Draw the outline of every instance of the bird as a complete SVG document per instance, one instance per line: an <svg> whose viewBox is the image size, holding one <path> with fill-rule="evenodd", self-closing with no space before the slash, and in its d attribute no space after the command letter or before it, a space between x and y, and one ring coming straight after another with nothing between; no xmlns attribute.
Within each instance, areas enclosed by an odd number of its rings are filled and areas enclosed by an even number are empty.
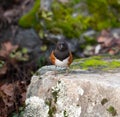
<svg viewBox="0 0 120 117"><path fill-rule="evenodd" d="M72 52L71 52L65 39L62 39L57 42L55 50L52 50L51 54L50 55L50 59L51 63L57 67L58 66L59 67L63 67L67 69L68 72L69 67L73 60L73 57Z"/></svg>

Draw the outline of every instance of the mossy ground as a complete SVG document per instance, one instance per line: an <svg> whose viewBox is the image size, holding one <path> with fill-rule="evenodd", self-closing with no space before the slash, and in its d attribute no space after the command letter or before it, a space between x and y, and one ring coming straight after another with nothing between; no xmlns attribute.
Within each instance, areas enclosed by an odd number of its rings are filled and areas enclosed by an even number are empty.
<svg viewBox="0 0 120 117"><path fill-rule="evenodd" d="M93 70L98 71L108 71L118 69L120 68L120 59L117 59L117 57L113 57L109 58L111 57L101 56L93 56L93 57L78 59L74 60L73 64L71 65L71 69L79 69L90 70L95 71Z"/></svg>
<svg viewBox="0 0 120 117"><path fill-rule="evenodd" d="M116 110L113 106L111 106L106 110L111 114L113 115L111 116L116 116L117 115L117 111Z"/></svg>
<svg viewBox="0 0 120 117"><path fill-rule="evenodd" d="M39 11L40 5L40 0L35 0L33 8L26 14L21 17L19 21L19 25L23 27L24 28L31 28L31 27L35 28L39 26L39 24L38 26L39 22L36 16L37 16L37 12Z"/></svg>

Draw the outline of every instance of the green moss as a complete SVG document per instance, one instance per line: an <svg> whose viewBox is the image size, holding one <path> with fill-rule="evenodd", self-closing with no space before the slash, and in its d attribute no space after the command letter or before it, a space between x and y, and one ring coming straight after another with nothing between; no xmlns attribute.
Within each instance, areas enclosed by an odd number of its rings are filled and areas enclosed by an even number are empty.
<svg viewBox="0 0 120 117"><path fill-rule="evenodd" d="M89 18L86 18L79 14L78 15L74 17L72 16L74 12L74 10L71 6L70 8L71 4L73 4L72 2L65 4L64 4L54 1L52 5L52 10L53 14L52 21L47 21L46 26L49 31L53 30L51 31L54 33L53 31L56 29L60 31L60 33L64 34L67 37L71 38L75 37L79 37L80 35L83 31L83 30L87 29L87 24L89 20Z"/></svg>
<svg viewBox="0 0 120 117"><path fill-rule="evenodd" d="M19 21L19 25L25 28L26 28L35 27L33 28L37 27L38 23L36 16L36 14L40 7L40 0L35 0L35 2L33 8L26 14L21 17Z"/></svg>
<svg viewBox="0 0 120 117"><path fill-rule="evenodd" d="M48 113L49 117L54 117L55 111L56 113L56 108L54 104L53 106L53 104L52 100L53 102L52 98L46 99L46 103L45 101L46 105L50 106L49 107L49 109Z"/></svg>
<svg viewBox="0 0 120 117"><path fill-rule="evenodd" d="M105 28L119 27L120 25L119 19L119 15L117 15L117 12L120 12L120 5L117 0L116 0L113 2L111 2L107 0L100 0L102 1L97 0L97 3L96 0L91 1L89 0L83 0L79 1L77 0L73 2L72 0L66 5L64 4L65 5L55 2L54 3L52 8L54 16L53 18L55 28L56 27L58 27L63 30L63 33L68 37L79 37L80 34L84 31L90 27L97 30L101 30ZM80 2L84 2L86 4L79 8L74 8L74 6ZM82 11L86 10L87 8L88 10L89 15L88 16L82 15ZM77 13L77 15L75 17L71 16L75 13ZM53 24L53 23L51 24L52 26ZM57 12L58 11L60 12Z"/></svg>
<svg viewBox="0 0 120 117"><path fill-rule="evenodd" d="M93 45L97 43L95 38L87 36L84 36L86 42L84 46L86 47L86 45Z"/></svg>
<svg viewBox="0 0 120 117"><path fill-rule="evenodd" d="M64 115L64 117L68 117L68 115L65 109L63 113Z"/></svg>
<svg viewBox="0 0 120 117"><path fill-rule="evenodd" d="M55 87L55 89L52 89L52 94L55 104L57 102L58 94L60 91L61 90L56 88L58 87ZM59 79L57 83L60 84L61 82Z"/></svg>
<svg viewBox="0 0 120 117"><path fill-rule="evenodd" d="M55 106L51 108L50 108L48 113L49 115L49 117L54 117L54 113L56 112L56 107Z"/></svg>
<svg viewBox="0 0 120 117"><path fill-rule="evenodd" d="M103 98L101 102L102 105L106 104L108 101L108 99L107 98Z"/></svg>
<svg viewBox="0 0 120 117"><path fill-rule="evenodd" d="M112 1L110 0L95 0L89 1L91 0L85 0L87 7L89 11L92 16L91 19L90 24L93 28L97 30L101 30L105 28L119 27L120 26L120 22L118 20L120 16L120 15L117 15L118 12L120 12L120 5L117 0Z"/></svg>
<svg viewBox="0 0 120 117"><path fill-rule="evenodd" d="M41 32L41 30L47 29L48 31L53 33L56 34L56 30L58 34L63 34L67 37L71 38L75 37L79 37L82 32L88 28L89 17L84 17L80 14L74 17L72 16L75 11L74 10L71 5L75 4L79 2L78 0L72 1L66 4L58 3L60 2L53 1L52 8L52 12L47 12L39 11L40 4L40 0L36 0L34 5L30 12L29 12L25 15L21 17L19 21L19 25L25 28L33 27ZM36 13L39 16L37 17L36 18ZM50 13L50 17L49 15ZM44 20L44 24L43 22Z"/></svg>
<svg viewBox="0 0 120 117"><path fill-rule="evenodd" d="M98 67L102 66L106 66L106 62L101 60L92 59L88 59L88 61L87 59L84 63L80 64L86 68L87 67L97 67L100 66Z"/></svg>
<svg viewBox="0 0 120 117"><path fill-rule="evenodd" d="M59 90L58 91L54 91L53 90L52 95L54 99L55 104L57 101Z"/></svg>
<svg viewBox="0 0 120 117"><path fill-rule="evenodd" d="M117 0L112 1L110 0L91 0L93 1L87 0L70 0L66 5L64 2L64 4L55 0L53 0L53 2L51 8L51 12L47 11L49 12L40 11L40 0L35 0L35 2L33 8L28 13L21 17L19 21L19 25L25 28L29 28L32 27L36 29L39 32L40 36L44 37L44 32L46 31L55 34L63 34L68 38L79 38L82 33L90 28L97 30L101 30L105 28L119 27L120 25L119 19L120 15L118 14L120 11L120 5ZM87 38L86 40L87 42L92 44L95 43L92 39ZM79 8L79 3L83 3L82 2L84 3L82 7L81 4ZM84 11L87 12L88 15L85 15ZM76 6L77 4L77 8ZM88 12L87 10L88 8Z"/></svg>
<svg viewBox="0 0 120 117"><path fill-rule="evenodd" d="M49 110L48 113L49 117L54 117L54 115L56 112L56 106L55 105L57 101L59 91L61 90L56 88L58 87L55 87L51 90L52 92L51 98L47 98L45 102L47 106L48 105L49 106ZM56 83L60 84L62 82L58 80L58 82Z"/></svg>
<svg viewBox="0 0 120 117"><path fill-rule="evenodd" d="M116 110L113 106L111 106L106 110L111 114L113 115L111 116L116 116L117 115L117 111Z"/></svg>
<svg viewBox="0 0 120 117"><path fill-rule="evenodd" d="M110 68L115 68L120 67L120 61L116 61L114 60L109 63Z"/></svg>
<svg viewBox="0 0 120 117"><path fill-rule="evenodd" d="M80 69L78 68L89 70L95 70L98 71L96 70L100 71L99 70L103 71L107 71L115 69L120 68L120 60L114 59L111 60L107 58L105 58L101 56L95 56L93 57L81 59L78 59L74 60L74 62L71 66L72 69Z"/></svg>
<svg viewBox="0 0 120 117"><path fill-rule="evenodd" d="M2 68L4 66L5 62L1 60L0 61L0 68Z"/></svg>

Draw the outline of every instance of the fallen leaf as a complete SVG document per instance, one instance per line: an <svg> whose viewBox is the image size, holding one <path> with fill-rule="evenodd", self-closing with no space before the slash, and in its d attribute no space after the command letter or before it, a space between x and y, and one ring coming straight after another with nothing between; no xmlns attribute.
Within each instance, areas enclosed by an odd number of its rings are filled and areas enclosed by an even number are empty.
<svg viewBox="0 0 120 117"><path fill-rule="evenodd" d="M0 89L7 95L10 96L14 95L13 94L13 92L14 88L12 83L8 84L6 84L2 85Z"/></svg>
<svg viewBox="0 0 120 117"><path fill-rule="evenodd" d="M9 41L5 42L1 44L0 56L5 57L9 55L10 53L11 52L17 49L18 47L18 45L14 45Z"/></svg>
<svg viewBox="0 0 120 117"><path fill-rule="evenodd" d="M6 74L8 68L6 64L4 65L0 68L0 76Z"/></svg>

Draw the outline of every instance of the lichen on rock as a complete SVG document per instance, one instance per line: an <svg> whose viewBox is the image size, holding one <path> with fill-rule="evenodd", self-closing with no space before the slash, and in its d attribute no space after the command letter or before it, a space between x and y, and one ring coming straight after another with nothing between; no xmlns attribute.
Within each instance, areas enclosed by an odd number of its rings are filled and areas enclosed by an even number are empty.
<svg viewBox="0 0 120 117"><path fill-rule="evenodd" d="M25 110L24 117L55 117L79 117L81 113L81 106L77 103L79 100L79 95L83 95L84 92L82 88L80 87L79 87L75 89L74 87L70 89L70 92L68 91L70 86L68 88L68 82L65 82L61 80L58 80L56 84L57 85L55 85L49 89L49 92L51 96L51 98L47 97L42 98L35 96L31 97L26 100L26 106ZM74 83L73 87L75 85ZM74 93L73 91L74 89ZM72 96L74 97L71 97Z"/></svg>
<svg viewBox="0 0 120 117"><path fill-rule="evenodd" d="M24 115L24 117L47 117L48 115L48 111L49 107L45 104L44 100L39 98L40 97L34 96L29 98L26 100L26 107Z"/></svg>
<svg viewBox="0 0 120 117"><path fill-rule="evenodd" d="M56 103L57 107L56 105L58 111L57 111L55 115L57 116L55 117L66 117L64 116L69 117L79 117L81 113L81 107L77 105L76 106L76 102L75 104L72 99L68 96L67 91L67 86L66 88L67 84L66 83L62 81L58 81L57 85L53 87L52 88L52 92L58 92L57 95L57 99ZM81 91L83 92L82 89ZM77 97L76 98L77 100Z"/></svg>
<svg viewBox="0 0 120 117"><path fill-rule="evenodd" d="M44 113L45 116L41 116L42 117L110 117L114 116L119 117L120 113L120 97L120 74L119 72L115 73L107 72L95 72L87 71L80 69L70 69L72 70L67 76L62 73L57 74L57 76L53 75L55 68L56 67L50 66L45 66L38 70L39 74L35 74L32 78L31 83L28 89L27 94L26 106L25 111L25 116L23 117L30 117L32 114L32 117L41 117L39 116ZM99 58L94 57L94 59L98 60L101 58L97 57ZM81 62L76 60L76 64L77 62ZM58 71L62 69L57 69Z"/></svg>

